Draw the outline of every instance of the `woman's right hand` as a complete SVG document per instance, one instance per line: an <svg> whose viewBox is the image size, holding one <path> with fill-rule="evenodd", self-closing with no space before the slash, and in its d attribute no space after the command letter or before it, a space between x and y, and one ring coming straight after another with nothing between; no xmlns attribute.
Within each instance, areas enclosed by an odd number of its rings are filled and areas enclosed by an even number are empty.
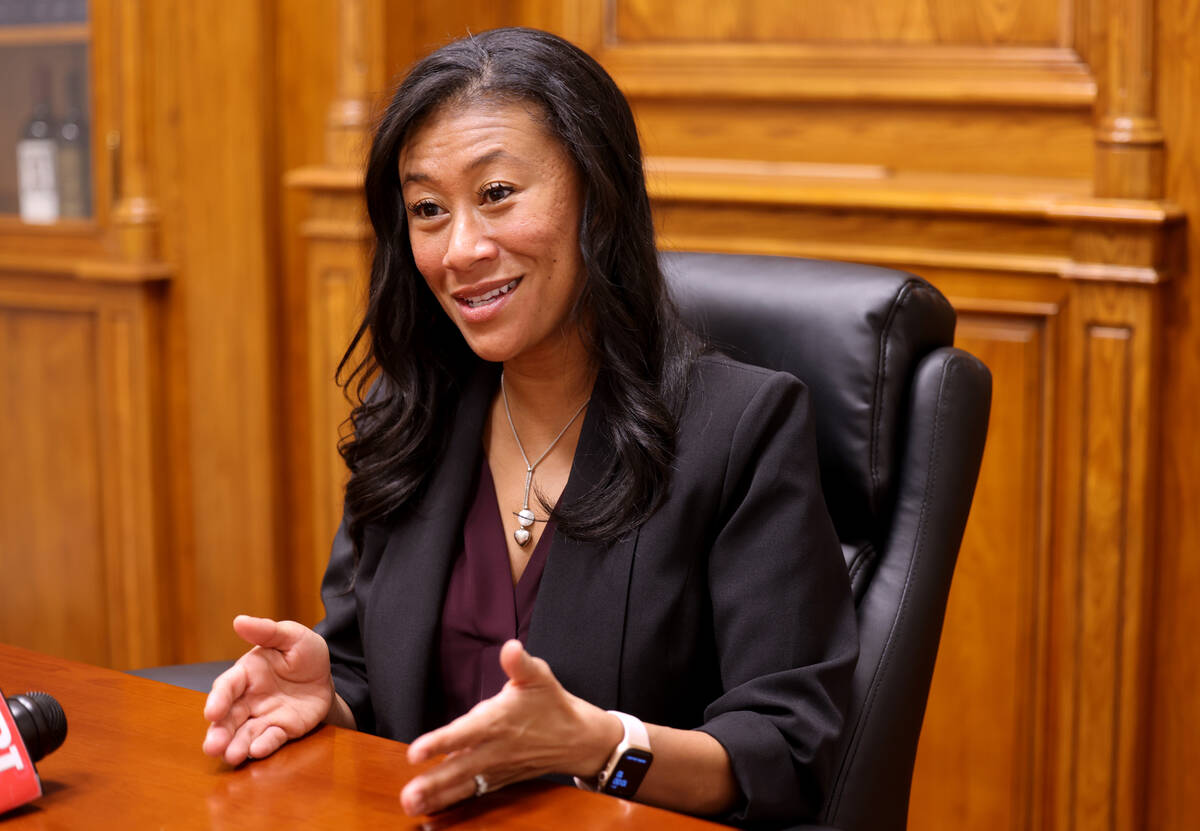
<svg viewBox="0 0 1200 831"><path fill-rule="evenodd" d="M289 740L301 737L324 721L335 704L328 648L324 638L300 623L239 615L232 622L236 634L255 646L215 680L205 704L204 715L211 723L203 743L203 752L214 757L223 757L228 764L236 765L248 758L262 758L271 754Z"/></svg>

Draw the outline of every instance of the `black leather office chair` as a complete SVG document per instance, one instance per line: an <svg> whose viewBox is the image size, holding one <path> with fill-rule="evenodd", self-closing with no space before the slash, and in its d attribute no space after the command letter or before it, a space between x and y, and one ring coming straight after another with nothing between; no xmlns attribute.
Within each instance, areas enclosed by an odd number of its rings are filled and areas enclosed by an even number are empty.
<svg viewBox="0 0 1200 831"><path fill-rule="evenodd" d="M900 831L905 828L914 760L952 576L979 469L990 409L991 377L983 363L952 345L956 314L946 299L925 281L903 272L846 263L758 256L666 253L662 258L674 296L685 318L725 352L749 363L792 372L809 386L815 404L822 486L842 544L856 602L861 644L847 724L838 752L836 779L822 812L821 821L843 831Z"/></svg>
<svg viewBox="0 0 1200 831"><path fill-rule="evenodd" d="M843 831L886 831L905 828L912 769L953 569L976 482L989 413L991 383L989 371L974 357L951 346L956 316L946 299L924 280L897 271L833 262L757 256L669 253L662 256L672 291L686 319L729 354L751 363L792 372L807 383L814 399L823 487L842 543L858 610L861 644L846 732L840 746L836 779L821 820ZM228 662L145 669L136 674L204 691Z"/></svg>

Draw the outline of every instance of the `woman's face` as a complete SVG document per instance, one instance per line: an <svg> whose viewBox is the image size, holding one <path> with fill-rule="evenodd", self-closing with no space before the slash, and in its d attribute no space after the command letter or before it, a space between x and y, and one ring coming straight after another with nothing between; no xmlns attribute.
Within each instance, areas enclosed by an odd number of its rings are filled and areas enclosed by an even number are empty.
<svg viewBox="0 0 1200 831"><path fill-rule="evenodd" d="M579 177L569 155L532 112L532 105L481 101L461 108L443 107L434 113L413 133L400 153L399 172L414 261L430 288L474 352L487 361L535 360L539 357L553 365L564 349L579 343L579 332L568 319L584 273L578 239L582 197Z"/></svg>

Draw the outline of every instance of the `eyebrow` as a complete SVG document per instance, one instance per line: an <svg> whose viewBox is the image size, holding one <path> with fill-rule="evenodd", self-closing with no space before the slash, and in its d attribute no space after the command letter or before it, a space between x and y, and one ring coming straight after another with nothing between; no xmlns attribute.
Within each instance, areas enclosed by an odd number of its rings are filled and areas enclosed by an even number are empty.
<svg viewBox="0 0 1200 831"><path fill-rule="evenodd" d="M510 159L514 158L508 152L501 148L497 148L481 155L467 165L466 171L473 171L497 160L503 158ZM402 186L411 182L431 182L433 177L428 174L418 171L406 174L401 182Z"/></svg>

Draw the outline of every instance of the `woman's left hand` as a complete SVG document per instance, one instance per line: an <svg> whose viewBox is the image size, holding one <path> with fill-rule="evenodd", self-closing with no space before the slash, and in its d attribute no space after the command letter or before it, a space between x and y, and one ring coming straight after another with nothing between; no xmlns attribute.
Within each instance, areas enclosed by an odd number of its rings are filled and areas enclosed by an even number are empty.
<svg viewBox="0 0 1200 831"><path fill-rule="evenodd" d="M401 792L402 807L410 815L435 812L476 794L478 776L482 776L488 791L551 772L590 778L599 772L624 733L619 719L571 694L561 686L544 660L529 655L519 641L509 640L500 651L500 664L509 679L500 693L476 705L468 713L445 726L420 737L408 747L408 760L416 765L443 753L447 757L437 766L411 780Z"/></svg>

